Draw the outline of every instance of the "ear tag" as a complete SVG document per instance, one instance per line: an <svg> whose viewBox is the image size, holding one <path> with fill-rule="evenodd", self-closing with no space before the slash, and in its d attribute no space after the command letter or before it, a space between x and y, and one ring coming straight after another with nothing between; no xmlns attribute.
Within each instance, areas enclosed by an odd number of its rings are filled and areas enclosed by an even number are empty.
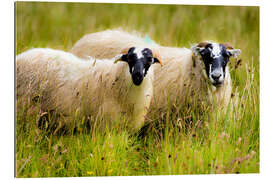
<svg viewBox="0 0 270 180"><path fill-rule="evenodd" d="M144 42L147 44L151 44L156 43L152 40L151 39L147 34L144 39Z"/></svg>

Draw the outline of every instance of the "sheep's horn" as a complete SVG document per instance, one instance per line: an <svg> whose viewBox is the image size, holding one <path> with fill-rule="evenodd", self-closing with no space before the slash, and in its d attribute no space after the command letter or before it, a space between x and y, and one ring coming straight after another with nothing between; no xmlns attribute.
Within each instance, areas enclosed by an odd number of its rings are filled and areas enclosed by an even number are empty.
<svg viewBox="0 0 270 180"><path fill-rule="evenodd" d="M162 67L163 65L159 52L156 50L152 50L153 55L154 59L155 57L159 62Z"/></svg>
<svg viewBox="0 0 270 180"><path fill-rule="evenodd" d="M121 50L121 54L127 54L130 48L125 48Z"/></svg>
<svg viewBox="0 0 270 180"><path fill-rule="evenodd" d="M228 43L224 43L225 48L228 49L233 49L233 47Z"/></svg>
<svg viewBox="0 0 270 180"><path fill-rule="evenodd" d="M199 47L204 47L208 44L210 43L205 41L200 43L196 46Z"/></svg>

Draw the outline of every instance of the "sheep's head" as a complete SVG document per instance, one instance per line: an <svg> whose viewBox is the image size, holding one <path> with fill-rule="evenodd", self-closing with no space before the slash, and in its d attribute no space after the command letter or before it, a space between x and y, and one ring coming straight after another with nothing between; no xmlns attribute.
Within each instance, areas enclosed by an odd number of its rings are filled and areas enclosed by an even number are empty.
<svg viewBox="0 0 270 180"><path fill-rule="evenodd" d="M192 50L195 56L200 55L204 63L205 67L206 73L211 82L214 86L222 85L224 81L226 74L226 67L230 57L232 56L236 57L241 53L240 49L234 49L228 44L223 44L207 42L202 42L197 45L192 47Z"/></svg>
<svg viewBox="0 0 270 180"><path fill-rule="evenodd" d="M120 59L118 59L114 62L122 61L127 62L129 66L129 70L132 77L133 83L138 86L141 84L149 69L151 65L155 63L160 63L162 66L162 63L159 55L158 52L153 50L153 51L147 48L144 48L132 47L130 48L126 48L121 51L121 55Z"/></svg>

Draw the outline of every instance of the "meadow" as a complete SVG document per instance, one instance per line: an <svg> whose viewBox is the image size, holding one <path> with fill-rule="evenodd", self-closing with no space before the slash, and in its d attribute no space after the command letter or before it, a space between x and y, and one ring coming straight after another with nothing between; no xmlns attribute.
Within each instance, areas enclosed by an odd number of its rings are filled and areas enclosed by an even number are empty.
<svg viewBox="0 0 270 180"><path fill-rule="evenodd" d="M16 55L33 47L47 47L69 51L76 41L86 34L94 32L122 27L122 29L129 31L135 30L149 36L156 42L166 46L189 47L193 44L206 40L211 40L219 42L230 42L233 47L241 49L242 53L239 59L232 59L229 63L233 85L232 102L237 98L237 104L226 109L225 113L214 110L210 111L200 112L195 109L179 110L175 111L168 107L163 117L158 117L152 113L148 118L155 120L155 124L148 126L143 134L131 135L126 129L121 126L103 131L94 128L89 132L85 132L83 125L78 132L64 135L57 135L40 130L36 124L40 105L37 102L34 108L30 107L28 102L16 98L16 124L15 128L16 136L16 177L50 177L83 176L111 176L144 175L214 174L232 173L259 173L260 165L259 130L259 92L259 7L160 5L110 4L80 3L52 3L30 2L16 2Z"/></svg>

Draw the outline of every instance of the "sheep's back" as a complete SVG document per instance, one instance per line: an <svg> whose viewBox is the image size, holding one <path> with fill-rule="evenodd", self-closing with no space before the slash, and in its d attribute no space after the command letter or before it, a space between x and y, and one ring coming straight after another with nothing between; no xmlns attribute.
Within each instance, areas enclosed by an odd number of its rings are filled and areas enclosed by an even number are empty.
<svg viewBox="0 0 270 180"><path fill-rule="evenodd" d="M17 97L25 96L30 97L40 96L42 102L41 104L43 109L61 109L61 111L70 111L66 109L73 103L75 107L79 105L75 99L80 87L83 82L79 80L83 80L84 75L89 69L90 62L81 61L72 54L61 51L49 49L42 49L37 48L25 52L21 54L16 57L16 70L17 68L16 77L17 93ZM94 89L92 84L92 89Z"/></svg>
<svg viewBox="0 0 270 180"><path fill-rule="evenodd" d="M104 31L90 34L86 35L76 42L71 51L71 53L72 53L81 58L87 59L87 56L91 56L99 59L108 58L112 58L121 53L121 50L124 48L138 46L143 47L150 47L154 45L145 43L144 39L140 37L134 35L120 30L106 30L108 31Z"/></svg>

